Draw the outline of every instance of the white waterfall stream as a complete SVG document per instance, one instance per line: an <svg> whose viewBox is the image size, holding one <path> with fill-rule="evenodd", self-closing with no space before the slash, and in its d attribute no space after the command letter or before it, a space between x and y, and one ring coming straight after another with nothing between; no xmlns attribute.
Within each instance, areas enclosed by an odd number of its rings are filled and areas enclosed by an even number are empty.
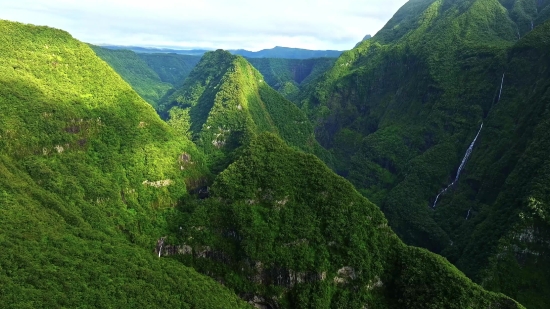
<svg viewBox="0 0 550 309"><path fill-rule="evenodd" d="M468 211L467 215L465 219L466 220L468 220L471 212L471 207Z"/></svg>
<svg viewBox="0 0 550 309"><path fill-rule="evenodd" d="M482 123L479 130L476 135L473 141L472 141L465 154L458 169L454 180L445 188L437 195L432 207L433 208L435 209L437 203L440 196L443 194L457 182L462 171L467 161L470 156L477 139L483 127L483 123Z"/></svg>
<svg viewBox="0 0 550 309"><path fill-rule="evenodd" d="M502 81L501 79L501 84L498 98L497 103L500 101L503 87L503 84L505 75L503 72Z"/></svg>

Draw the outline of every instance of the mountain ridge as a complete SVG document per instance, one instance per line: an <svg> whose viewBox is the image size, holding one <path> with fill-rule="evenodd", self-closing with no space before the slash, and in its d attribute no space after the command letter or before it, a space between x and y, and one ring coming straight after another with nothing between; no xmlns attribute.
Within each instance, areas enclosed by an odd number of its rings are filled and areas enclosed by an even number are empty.
<svg viewBox="0 0 550 309"><path fill-rule="evenodd" d="M320 58L324 57L337 58L343 51L331 50L314 50L298 48L276 46L276 47L269 49L264 49L257 51L250 51L242 49L228 49L232 54L244 56L250 58L275 58L298 59ZM133 46L104 45L99 45L104 48L117 50L122 49L127 50L131 50L137 53L170 53L201 56L208 52L214 51L214 49L192 49L188 50L182 49L158 48Z"/></svg>

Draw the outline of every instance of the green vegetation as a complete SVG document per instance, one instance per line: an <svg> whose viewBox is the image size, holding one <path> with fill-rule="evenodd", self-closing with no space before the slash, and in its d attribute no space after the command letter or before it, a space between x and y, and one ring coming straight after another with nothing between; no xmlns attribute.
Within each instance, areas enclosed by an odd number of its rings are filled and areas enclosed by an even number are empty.
<svg viewBox="0 0 550 309"><path fill-rule="evenodd" d="M174 261L156 258L152 251L157 239L164 235L167 226L166 217L175 212L173 206L208 175L204 157L189 140L177 134L156 115L153 109L134 92L122 79L85 44L78 42L65 32L49 28L0 21L0 138L0 223L2 227L0 261L1 300L4 307L26 308L97 307L101 308L124 307L241 308L247 306L231 292L217 283Z"/></svg>
<svg viewBox="0 0 550 309"><path fill-rule="evenodd" d="M169 54L142 54L104 49L80 43L61 30L0 21L0 225L0 279L2 303L16 308L55 307L131 307L242 308L249 306L237 297L270 308L523 308L504 293L530 308L545 308L550 301L550 158L550 121L550 0L410 0L375 37L363 41L337 59L250 59L219 50L198 57ZM454 180L457 169L481 122L484 127L459 181L442 194L433 209L436 194ZM163 239L161 252L153 246Z"/></svg>
<svg viewBox="0 0 550 309"><path fill-rule="evenodd" d="M158 53L150 54L139 53L138 56L145 61L150 68L157 73L161 80L164 82L170 83L173 87L178 87L182 85L185 78L189 75L193 68L197 65L202 56L172 54L162 54Z"/></svg>
<svg viewBox="0 0 550 309"><path fill-rule="evenodd" d="M164 118L170 117L170 122L176 124L181 128L189 128L190 132L197 144L206 154L213 171L220 172L234 159L235 150L246 143L252 136L261 132L271 132L279 134L290 145L323 157L327 155L315 140L312 125L302 111L266 84L262 75L242 57L232 55L226 51L218 51L206 53L181 87L163 101L158 109Z"/></svg>
<svg viewBox="0 0 550 309"><path fill-rule="evenodd" d="M205 201L184 203L173 220L173 232L169 238L174 245L188 250L175 258L223 282L241 295L255 295L258 303L277 304L282 308L519 308L518 304L503 295L485 291L473 283L443 258L422 249L405 246L390 229L381 211L355 190L351 184L331 171L315 156L291 149L281 140L269 132L254 138L234 163L217 176L212 188L212 196Z"/></svg>
<svg viewBox="0 0 550 309"><path fill-rule="evenodd" d="M166 80L159 78L159 75L149 67L147 63L141 59L138 55L131 51L127 50L113 50L91 45L91 47L99 57L109 64L125 81L129 83L132 87L142 98L155 107L159 101L172 87Z"/></svg>
<svg viewBox="0 0 550 309"><path fill-rule="evenodd" d="M314 123L317 140L333 154L335 170L351 181L360 192L381 207L394 231L408 244L421 246L442 254L477 282L495 291L501 291L531 308L545 308L550 301L550 264L547 258L550 226L545 218L548 210L543 153L547 144L544 117L548 102L549 21L545 23L550 1L495 1L491 0L449 1L413 0L404 5L376 36L342 55L318 81L307 85L297 101ZM482 121L484 128L458 183L440 197L436 209L431 210L436 195L454 179L458 166ZM503 91L499 101L502 76L505 72ZM531 19L537 27L531 32Z"/></svg>
<svg viewBox="0 0 550 309"><path fill-rule="evenodd" d="M301 86L313 80L326 71L333 65L336 59L332 58L293 59L269 58L249 58L248 60L264 77L267 84L272 87L288 99L292 99L299 93Z"/></svg>

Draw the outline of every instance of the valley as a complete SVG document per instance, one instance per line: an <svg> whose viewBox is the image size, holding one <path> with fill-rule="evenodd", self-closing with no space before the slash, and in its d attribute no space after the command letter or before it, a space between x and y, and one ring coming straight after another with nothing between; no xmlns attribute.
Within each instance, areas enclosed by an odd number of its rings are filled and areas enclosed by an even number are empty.
<svg viewBox="0 0 550 309"><path fill-rule="evenodd" d="M0 299L11 308L62 307L307 308L547 308L550 303L550 141L548 116L550 103L550 0L409 0L374 37L367 36L349 51L313 51L277 48L256 53L218 50L192 55L141 48L107 48L80 42L63 30L0 20L0 220L1 224Z"/></svg>

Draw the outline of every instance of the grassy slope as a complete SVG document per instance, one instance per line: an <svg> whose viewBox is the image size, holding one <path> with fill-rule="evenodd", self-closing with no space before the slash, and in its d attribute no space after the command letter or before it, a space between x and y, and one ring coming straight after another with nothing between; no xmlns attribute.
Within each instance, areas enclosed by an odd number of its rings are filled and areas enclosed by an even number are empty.
<svg viewBox="0 0 550 309"><path fill-rule="evenodd" d="M516 265L506 272L484 271L490 265L489 256L498 257L498 246L506 247L509 238L519 237L514 224L522 225L519 215L529 204L515 202L529 196L529 186L519 182L505 191L504 186L533 135L526 135L540 120L521 115L533 109L543 110L540 101L544 102L547 77L542 72L533 79L530 72L546 68L546 54L534 51L547 48L546 25L537 27L531 35L539 35L538 40L528 41L529 35L518 43L527 54L535 52L532 59L515 59L507 53L518 39L517 32L524 37L528 31L519 20L531 19L540 25L543 12L548 8L549 1L496 1L488 0L466 1L431 1L420 0L408 2L373 39L362 43L354 50L344 53L318 83L310 86L300 106L317 122L316 133L321 144L331 149L338 161L337 171L351 180L360 191L381 206L388 218L390 224L407 243L423 246L446 255L470 276L481 282L491 282L498 275L501 285L494 283L490 288L506 291L532 308L542 308L541 304L548 303L546 279L537 279L537 291L516 278L533 276L533 269L539 267L546 269L548 264L544 258L526 258L516 250ZM451 194L443 195L435 212L430 209L436 194L453 180L464 153L483 120L486 124L471 160ZM517 82L530 80L513 89L518 95L505 113L515 116L510 119L494 118L501 105L496 103L503 72L516 75ZM546 232L542 232L535 242L547 242ZM465 220L469 208L474 211L470 221ZM546 231L545 225L537 225L536 231ZM532 177L524 174L525 180L536 181ZM513 64L515 73L507 72ZM448 198L454 198L451 207ZM526 97L532 98L527 106ZM524 14L520 19L516 12Z"/></svg>
<svg viewBox="0 0 550 309"><path fill-rule="evenodd" d="M136 53L128 50L113 50L91 45L91 47L99 57L108 63L125 81L129 83L132 87L142 98L155 107L160 100L172 87L169 83L161 79L157 73L150 68Z"/></svg>
<svg viewBox="0 0 550 309"><path fill-rule="evenodd" d="M165 233L167 217L179 199L187 195L186 188L190 188L207 173L202 155L189 140L175 134L135 92L85 44L78 42L65 32L48 28L0 21L0 104L2 111L0 118L0 208L1 237L0 280L2 287L0 297L4 305L19 308L54 307L158 307L174 306L187 308L244 307L237 297L213 281L177 263L156 258L152 251L157 239ZM180 160L182 153L187 153L193 161ZM162 180L169 186L155 186L155 182Z"/></svg>
<svg viewBox="0 0 550 309"><path fill-rule="evenodd" d="M264 133L253 139L240 158L217 177L212 189L213 197L198 203L187 203L181 209L181 214L174 218L171 242L192 247L195 255L178 255L178 259L214 277L244 295L256 295L264 299L259 303L276 304L282 308L394 308L515 308L522 307L503 295L485 291L468 279L446 260L426 250L405 246L390 229L381 211L355 190L350 183L333 173L315 156L290 149L282 140L270 133Z"/></svg>

